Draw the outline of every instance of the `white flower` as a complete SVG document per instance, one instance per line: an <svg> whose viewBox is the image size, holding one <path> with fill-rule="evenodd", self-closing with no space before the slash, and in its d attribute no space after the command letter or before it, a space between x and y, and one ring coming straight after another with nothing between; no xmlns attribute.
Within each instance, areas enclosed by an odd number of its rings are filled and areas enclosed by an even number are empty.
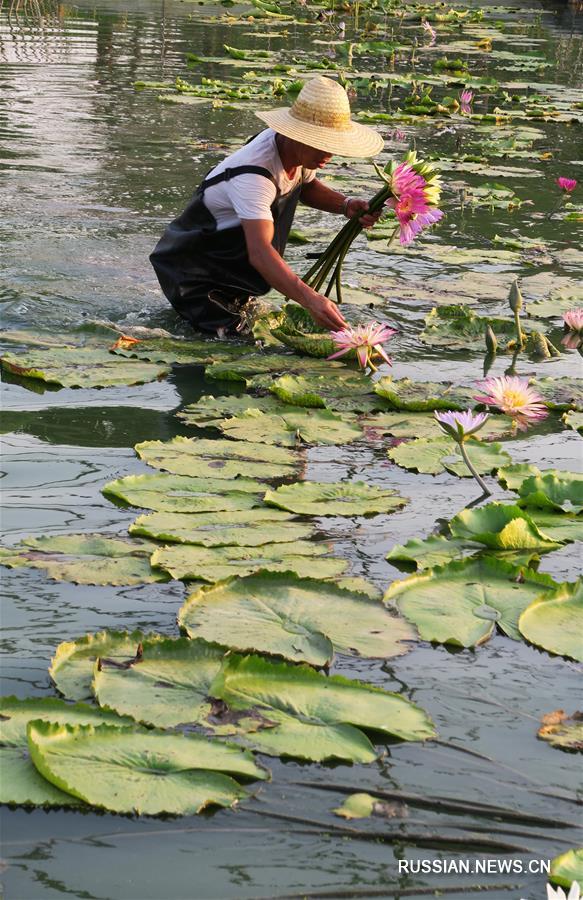
<svg viewBox="0 0 583 900"><path fill-rule="evenodd" d="M547 884L547 900L580 900L581 896L580 886L578 882L573 881L567 896L561 887L555 888L549 884Z"/></svg>

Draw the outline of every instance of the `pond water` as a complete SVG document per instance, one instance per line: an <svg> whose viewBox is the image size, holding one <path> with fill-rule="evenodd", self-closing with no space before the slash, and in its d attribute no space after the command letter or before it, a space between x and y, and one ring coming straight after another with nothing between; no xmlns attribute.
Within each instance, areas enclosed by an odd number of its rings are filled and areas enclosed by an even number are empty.
<svg viewBox="0 0 583 900"><path fill-rule="evenodd" d="M475 650L454 651L421 643L403 657L385 662L338 658L333 670L396 691L427 709L439 730L439 742L390 745L377 765L324 767L266 759L274 779L240 809L178 819L140 819L89 812L3 809L4 889L9 900L45 900L66 895L97 900L203 900L300 897L470 895L480 884L492 898L543 898L546 881L539 864L581 843L581 812L577 802L578 758L535 739L540 716L559 707L573 712L580 696L576 665L500 635ZM183 331L160 294L146 258L165 225L181 208L195 185L225 151L201 149L201 140L237 145L259 129L250 104L236 108L158 102L162 89L136 91L134 81L173 83L176 77L196 80L200 71L186 68L185 53L221 58L223 45L323 54L313 39L333 40L327 26L261 21L241 25L209 20L225 9L169 0L103 0L30 4L0 3L1 221L0 290L4 327L64 329L94 319ZM45 390L14 378L4 378L3 531L9 544L28 534L123 533L136 513L114 506L101 495L100 486L118 476L147 471L132 449L135 442L190 434L174 413L210 390L200 369L185 366L162 382L132 388ZM494 312L505 311L505 288L520 275L526 300L544 298L555 287L569 290L581 277L581 224L548 215L557 201L556 176L583 177L581 123L536 121L536 154L489 160L492 165L520 170L487 176L444 165L447 218L426 245L478 248L482 256L466 267L450 255L407 254L359 239L347 263L347 281L397 279L414 290L454 281ZM55 695L46 670L58 642L105 628L136 628L176 635L176 614L186 592L182 582L121 588L86 587L48 580L40 570L3 570L3 693L22 697ZM426 535L476 497L471 479L413 474L387 461L385 442L378 438L350 446L309 450L307 477L317 481L362 480L398 489L411 503L390 517L320 520L353 570L383 589L402 575L384 559L392 545ZM565 92L582 89L581 4L512 1L502 6L481 2L489 17L458 36L448 30L438 41L479 40L486 25L495 32L495 56L461 50L473 74L496 76L500 81L563 86ZM482 375L482 352L429 350L417 340L430 304L397 295L379 311L402 328L392 347L395 378L474 380ZM514 461L580 471L582 440L553 414L547 424L512 444ZM382 160L402 153L413 138L422 155L436 149L446 156L481 139L457 117L454 123L405 123L406 143L389 138ZM350 790L416 795L406 819L371 819L347 825L331 813ZM469 187L494 180L531 203L517 209L471 208L459 199ZM371 168L330 164L330 182L369 196L377 184ZM560 580L575 580L581 556L572 545L543 558L539 569ZM577 375L579 356L569 353L541 364L524 357L517 362L518 374ZM500 257L494 235L533 237L547 245L547 255ZM295 225L329 238L338 227L338 219L302 209ZM446 865L484 859L514 861L515 868L458 874ZM435 798L504 807L509 813L442 808ZM443 862L444 872L399 873L398 861ZM239 78L243 69L208 62L201 71L213 78ZM356 108L386 111L386 100L360 92ZM287 257L298 272L306 269L305 247L292 246ZM418 70L430 71L430 55L419 50ZM510 358L501 354L490 374L502 374ZM512 845L507 851L479 845L480 839ZM545 66L523 64L529 53L543 57Z"/></svg>

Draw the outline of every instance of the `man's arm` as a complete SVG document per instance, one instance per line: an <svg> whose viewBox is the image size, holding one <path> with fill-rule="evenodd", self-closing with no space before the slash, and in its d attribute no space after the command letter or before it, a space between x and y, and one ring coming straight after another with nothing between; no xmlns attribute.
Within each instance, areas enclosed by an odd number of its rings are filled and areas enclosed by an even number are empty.
<svg viewBox="0 0 583 900"><path fill-rule="evenodd" d="M273 288L306 308L318 324L331 330L339 330L346 326L346 322L337 305L326 297L316 292L302 281L291 269L271 244L274 233L273 221L256 219L242 219L241 222L245 235L249 260L251 264Z"/></svg>
<svg viewBox="0 0 583 900"><path fill-rule="evenodd" d="M345 208L346 197L341 193L332 189L316 178L303 184L301 192L301 200L304 204L323 211L339 214L343 213L350 219L359 213L363 213L360 218L360 223L365 227L371 227L379 218L381 211L371 214L367 214L368 206L368 201L354 198L350 199Z"/></svg>

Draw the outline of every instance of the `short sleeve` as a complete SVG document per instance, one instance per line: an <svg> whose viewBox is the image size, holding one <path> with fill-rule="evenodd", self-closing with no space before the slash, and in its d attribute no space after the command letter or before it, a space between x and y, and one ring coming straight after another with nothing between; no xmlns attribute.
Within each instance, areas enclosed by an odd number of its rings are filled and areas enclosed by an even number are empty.
<svg viewBox="0 0 583 900"><path fill-rule="evenodd" d="M227 191L230 201L236 214L240 220L252 219L273 221L271 206L277 195L276 187L269 179L261 175L246 174L237 176L226 183Z"/></svg>

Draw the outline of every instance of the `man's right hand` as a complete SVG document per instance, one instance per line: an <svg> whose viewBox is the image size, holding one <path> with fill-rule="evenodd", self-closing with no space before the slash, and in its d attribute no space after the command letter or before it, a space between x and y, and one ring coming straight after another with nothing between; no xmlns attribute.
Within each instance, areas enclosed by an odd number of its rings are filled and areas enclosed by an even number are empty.
<svg viewBox="0 0 583 900"><path fill-rule="evenodd" d="M312 292L310 296L302 300L302 304L312 317L316 323L322 327L332 331L336 331L345 328L347 324L336 303L332 301L327 297L316 292Z"/></svg>

